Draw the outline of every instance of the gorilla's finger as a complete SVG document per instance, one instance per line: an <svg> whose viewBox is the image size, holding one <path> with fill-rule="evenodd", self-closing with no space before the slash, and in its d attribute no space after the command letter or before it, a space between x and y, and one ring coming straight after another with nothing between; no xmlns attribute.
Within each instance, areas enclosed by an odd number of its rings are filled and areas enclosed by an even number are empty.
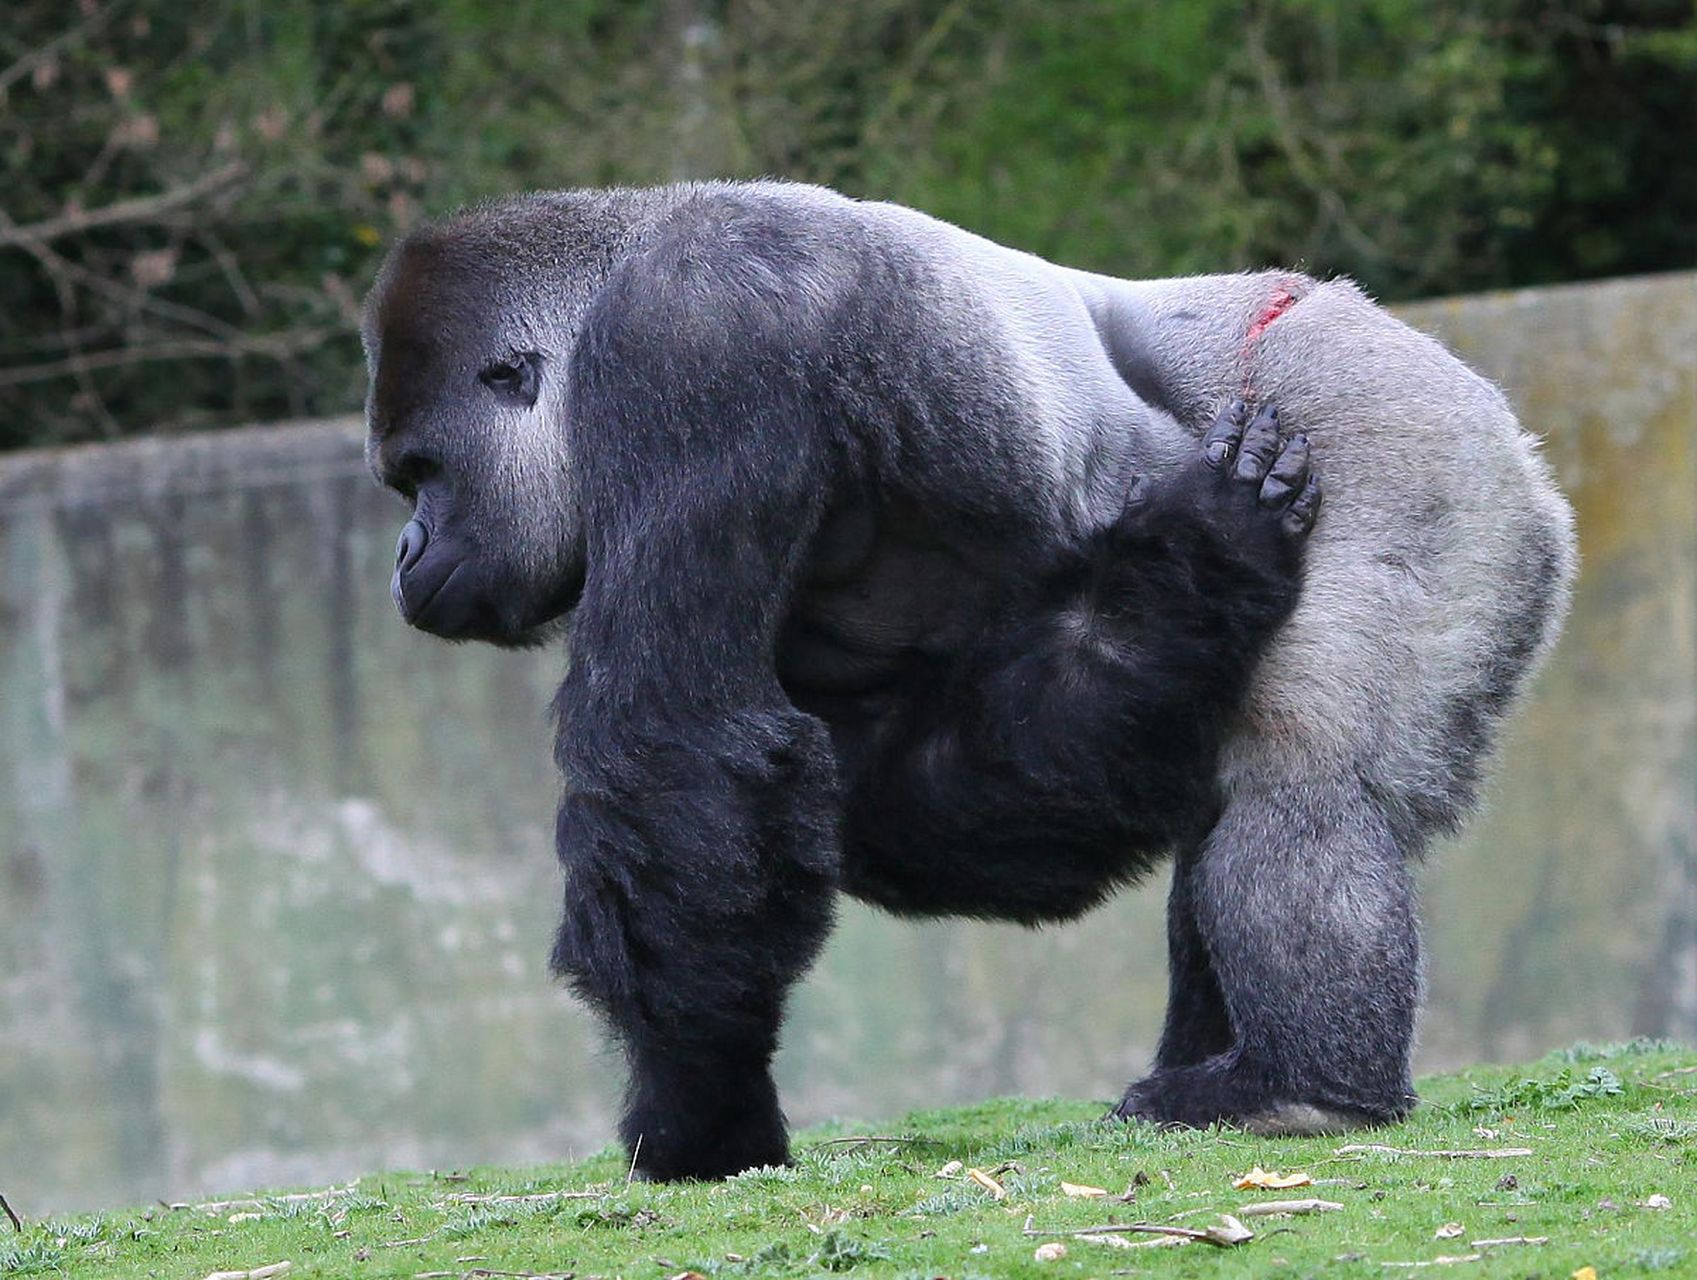
<svg viewBox="0 0 1697 1280"><path fill-rule="evenodd" d="M1244 428L1247 415L1247 407L1241 399L1233 399L1220 413L1204 436L1202 442L1204 459L1209 466L1217 469L1226 465L1238 448Z"/></svg>
<svg viewBox="0 0 1697 1280"><path fill-rule="evenodd" d="M1279 424L1276 406L1266 404L1246 429L1238 458L1235 474L1238 479L1246 481L1257 481L1263 478L1279 450Z"/></svg>
<svg viewBox="0 0 1697 1280"><path fill-rule="evenodd" d="M1317 477L1310 474L1302 490L1281 518L1281 525L1285 532L1292 536L1304 536L1312 529L1322 501L1321 489Z"/></svg>
<svg viewBox="0 0 1697 1280"><path fill-rule="evenodd" d="M1287 503L1302 490L1309 474L1309 446L1306 436L1299 433L1286 444L1275 460L1260 489L1259 498L1263 506L1276 507Z"/></svg>

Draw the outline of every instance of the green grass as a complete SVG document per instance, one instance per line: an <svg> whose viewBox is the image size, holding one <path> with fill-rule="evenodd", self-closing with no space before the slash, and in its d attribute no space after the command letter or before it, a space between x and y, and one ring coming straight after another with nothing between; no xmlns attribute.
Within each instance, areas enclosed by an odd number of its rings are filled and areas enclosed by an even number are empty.
<svg viewBox="0 0 1697 1280"><path fill-rule="evenodd" d="M292 1262L287 1279L538 1274L617 1277L861 1275L926 1277L1159 1275L1165 1277L1399 1276L1442 1257L1476 1259L1430 1268L1448 1276L1561 1278L1590 1265L1600 1277L1697 1275L1697 1054L1661 1042L1578 1046L1524 1068L1484 1068L1422 1081L1423 1105L1405 1125L1341 1139L1257 1139L1235 1132L1164 1132L1100 1121L1100 1102L1004 1100L871 1126L836 1124L799 1135L795 1168L758 1170L722 1183L669 1186L627 1183L625 1157L611 1150L576 1165L368 1175L351 1186L310 1195L29 1222L21 1234L0 1238L0 1276L183 1277ZM1075 1236L1045 1235L1115 1222L1206 1228L1258 1201L1319 1197L1343 1207L1317 1215L1245 1218L1256 1236L1242 1245L1121 1248ZM1501 1159L1338 1152L1349 1141L1423 1150L1525 1147L1533 1154ZM1254 1166L1310 1174L1315 1184L1283 1191L1235 1191L1232 1181ZM1001 1200L965 1175L938 1176L954 1162L986 1173L1006 1191ZM1107 1189L1105 1199L1067 1196L1062 1181ZM1035 1249L1053 1239L1066 1245L1063 1259L1039 1263ZM1476 1240L1545 1236L1547 1243L1473 1244Z"/></svg>

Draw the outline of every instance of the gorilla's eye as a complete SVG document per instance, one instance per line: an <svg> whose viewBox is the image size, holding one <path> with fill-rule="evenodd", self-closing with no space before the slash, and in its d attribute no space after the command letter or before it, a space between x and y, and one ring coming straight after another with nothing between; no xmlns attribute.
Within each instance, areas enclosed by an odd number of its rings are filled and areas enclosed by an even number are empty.
<svg viewBox="0 0 1697 1280"><path fill-rule="evenodd" d="M508 358L490 363L479 375L479 380L487 387L498 394L520 402L528 407L534 405L539 393L541 356L534 352L518 352Z"/></svg>

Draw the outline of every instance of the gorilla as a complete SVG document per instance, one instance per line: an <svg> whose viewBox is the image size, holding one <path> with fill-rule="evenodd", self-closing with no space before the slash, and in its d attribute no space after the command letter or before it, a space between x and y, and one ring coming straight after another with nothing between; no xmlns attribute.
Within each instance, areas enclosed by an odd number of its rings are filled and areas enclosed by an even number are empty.
<svg viewBox="0 0 1697 1280"><path fill-rule="evenodd" d="M1062 268L908 209L765 180L526 195L460 213L410 234L391 251L367 303L369 465L414 508L400 537L391 591L407 622L444 638L526 646L564 632L570 664L555 701L565 904L552 964L611 1025L631 1073L620 1133L647 1178L715 1177L788 1159L786 1130L770 1072L787 995L826 939L839 891L897 913L1055 922L1076 916L1171 857L1169 1006L1153 1069L1124 1093L1119 1117L1303 1135L1389 1122L1407 1114L1420 964L1411 864L1468 810L1494 731L1558 630L1575 564L1570 511L1498 390L1344 282L1276 272L1134 282Z"/></svg>

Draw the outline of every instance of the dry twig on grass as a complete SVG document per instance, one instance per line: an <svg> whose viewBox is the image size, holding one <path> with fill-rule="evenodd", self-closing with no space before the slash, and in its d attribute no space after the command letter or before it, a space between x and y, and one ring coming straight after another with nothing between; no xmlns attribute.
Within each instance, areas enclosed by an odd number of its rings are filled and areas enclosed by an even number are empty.
<svg viewBox="0 0 1697 1280"><path fill-rule="evenodd" d="M1542 1245L1548 1243L1550 1237L1542 1236L1518 1236L1514 1237L1477 1239L1470 1242L1471 1249L1479 1250L1491 1247L1522 1245Z"/></svg>
<svg viewBox="0 0 1697 1280"><path fill-rule="evenodd" d="M1478 1253L1449 1256L1442 1255L1430 1260L1408 1261L1386 1261L1378 1263L1380 1267L1413 1269L1446 1266L1480 1261L1484 1255Z"/></svg>
<svg viewBox="0 0 1697 1280"><path fill-rule="evenodd" d="M924 1140L917 1137L909 1136L877 1135L858 1135L853 1136L822 1140L815 1145L822 1147L853 1144L885 1143L903 1145L916 1144Z"/></svg>
<svg viewBox="0 0 1697 1280"><path fill-rule="evenodd" d="M1341 1203L1315 1198L1258 1202L1245 1205L1236 1210L1237 1216L1242 1218L1283 1214L1299 1215L1342 1211L1345 1206Z"/></svg>
<svg viewBox="0 0 1697 1280"><path fill-rule="evenodd" d="M249 1270L233 1271L221 1271L210 1273L204 1280L273 1280L291 1270L293 1265L291 1261L284 1261Z"/></svg>
<svg viewBox="0 0 1697 1280"><path fill-rule="evenodd" d="M172 1202L165 1206L172 1211L192 1210L210 1213L221 1213L234 1209L263 1209L275 1204L303 1203L320 1199L330 1199L351 1194L357 1189L360 1180L356 1179L345 1186L340 1187L332 1186L318 1191L271 1196L263 1198L251 1198L220 1201L188 1202Z"/></svg>
<svg viewBox="0 0 1697 1280"><path fill-rule="evenodd" d="M1493 1149L1404 1149L1378 1144L1349 1144L1336 1149L1334 1155L1368 1154L1451 1159L1487 1159L1531 1157L1534 1153L1530 1148L1517 1147Z"/></svg>
<svg viewBox="0 0 1697 1280"><path fill-rule="evenodd" d="M13 1226L14 1230L21 1233L23 1229L23 1225L19 1216L5 1199L4 1195L0 1193L0 1209Z"/></svg>
<svg viewBox="0 0 1697 1280"><path fill-rule="evenodd" d="M1022 1233L1026 1237L1063 1237L1083 1239L1096 1239L1107 1236L1131 1233L1171 1237L1189 1242L1204 1242L1220 1247L1231 1247L1248 1241L1254 1234L1231 1214L1221 1214L1221 1223L1213 1227L1200 1230L1153 1223L1113 1223L1090 1227L1065 1229L1036 1229L1027 1224Z"/></svg>

